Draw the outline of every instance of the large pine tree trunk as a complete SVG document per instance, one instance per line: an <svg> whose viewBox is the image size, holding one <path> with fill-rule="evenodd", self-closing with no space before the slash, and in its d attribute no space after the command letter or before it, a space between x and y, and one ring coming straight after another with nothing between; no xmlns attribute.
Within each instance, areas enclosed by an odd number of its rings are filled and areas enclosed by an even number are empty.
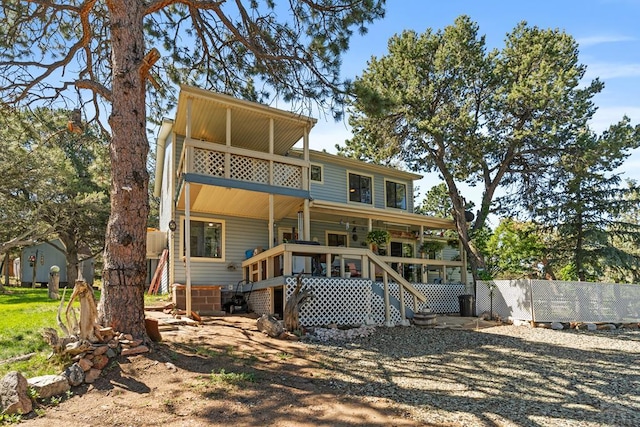
<svg viewBox="0 0 640 427"><path fill-rule="evenodd" d="M144 320L144 291L146 275L146 225L149 208L148 201L148 175L146 167L148 144L146 137L145 82L140 70L144 54L143 21L144 2L121 0L107 0L111 21L113 92L112 112L109 121L112 133L110 153L112 171L111 192L111 215L107 226L101 301L100 320L102 324L120 332L130 333L135 337L146 339Z"/></svg>

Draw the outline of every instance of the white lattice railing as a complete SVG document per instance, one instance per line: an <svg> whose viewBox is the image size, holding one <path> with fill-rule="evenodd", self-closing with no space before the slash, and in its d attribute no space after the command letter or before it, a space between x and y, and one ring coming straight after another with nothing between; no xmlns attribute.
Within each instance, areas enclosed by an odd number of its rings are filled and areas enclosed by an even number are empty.
<svg viewBox="0 0 640 427"><path fill-rule="evenodd" d="M184 172L256 183L299 189L303 189L305 184L304 173L306 163L299 159L275 155L233 147L228 147L224 145L192 140L187 140L185 144L178 170L178 175Z"/></svg>
<svg viewBox="0 0 640 427"><path fill-rule="evenodd" d="M476 307L478 312L489 311L493 304L493 311L504 318L540 322L640 322L640 285L582 282L570 282L520 279L518 280L500 280L489 282L477 282ZM489 283L494 286L492 298L490 292Z"/></svg>

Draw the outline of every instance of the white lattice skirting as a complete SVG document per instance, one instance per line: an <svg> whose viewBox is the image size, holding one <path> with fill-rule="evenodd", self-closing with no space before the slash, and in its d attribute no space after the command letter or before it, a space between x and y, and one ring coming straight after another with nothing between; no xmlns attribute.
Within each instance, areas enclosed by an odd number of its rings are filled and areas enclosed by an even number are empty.
<svg viewBox="0 0 640 427"><path fill-rule="evenodd" d="M304 277L303 285L311 290L313 297L300 308L300 323L305 326L320 326L333 324L358 326L367 323L371 323L381 325L385 323L385 313L383 284L366 279L350 278L352 279L316 277ZM459 313L459 308L457 296L464 293L464 284L413 284L428 297L428 303L419 305L419 310L423 310L427 305L433 312L444 313ZM271 307L269 290L252 291L249 301L251 308L258 314L270 313ZM399 324L401 320L399 304L399 289L396 283L389 283L391 306L390 318L392 324ZM287 277L286 282L285 300L289 298L294 291L296 284L296 277ZM409 318L413 316L412 305L413 298L406 297L406 314Z"/></svg>

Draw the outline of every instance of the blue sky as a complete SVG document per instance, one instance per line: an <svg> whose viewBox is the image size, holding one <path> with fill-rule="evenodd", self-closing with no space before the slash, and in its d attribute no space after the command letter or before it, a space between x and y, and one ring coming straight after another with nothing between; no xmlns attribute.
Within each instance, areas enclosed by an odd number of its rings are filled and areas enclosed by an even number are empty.
<svg viewBox="0 0 640 427"><path fill-rule="evenodd" d="M343 77L352 77L361 74L371 56L381 56L387 54L387 40L393 35L410 28L422 34L428 27L436 30L452 24L456 17L465 14L479 25L480 34L485 34L488 48L503 48L505 35L523 20L532 26L564 30L579 42L580 62L587 65L587 80L599 77L605 84L605 88L594 100L599 109L590 126L599 133L622 118L624 114L631 118L633 124L640 123L640 0L454 0L437 1L421 0L388 0L386 17L370 26L368 35L352 37L350 51L343 57ZM333 154L335 143L341 144L352 135L346 123L336 123L330 118L320 117L311 135L312 149L325 149ZM640 151L636 150L628 160L624 168L625 176L640 181ZM426 176L419 184L422 195L433 185L439 182L436 176ZM464 194L469 198L473 198L471 194Z"/></svg>

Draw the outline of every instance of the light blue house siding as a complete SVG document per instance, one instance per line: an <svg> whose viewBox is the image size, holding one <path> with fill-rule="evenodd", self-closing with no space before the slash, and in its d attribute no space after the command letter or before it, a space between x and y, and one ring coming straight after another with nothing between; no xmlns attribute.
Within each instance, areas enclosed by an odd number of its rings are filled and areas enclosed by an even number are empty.
<svg viewBox="0 0 640 427"><path fill-rule="evenodd" d="M60 239L55 239L48 242L40 243L26 247L22 250L20 262L21 270L20 275L22 283L48 283L50 279L50 268L55 265L59 267L59 283L67 283L66 249ZM88 284L92 285L94 280L94 260L91 258L81 262L79 266L79 273ZM30 262L30 258L35 259L34 263Z"/></svg>
<svg viewBox="0 0 640 427"><path fill-rule="evenodd" d="M269 248L268 241L268 222L254 219L219 216L210 216L199 213L192 213L192 217L225 221L224 260L206 261L191 260L191 284L196 285L222 285L226 287L237 284L242 278L242 271L241 264L246 258L246 251L261 247L265 250ZM174 267L174 282L184 284L186 279L185 263L180 261L183 260L180 233L182 232L184 212L178 212L176 235L174 239L174 252L176 259L173 263Z"/></svg>
<svg viewBox="0 0 640 427"><path fill-rule="evenodd" d="M322 165L323 173L323 182L310 181L310 189L311 195L314 199L340 203L353 203L354 205L369 206L381 209L391 209L386 207L386 198L385 183L387 180L406 185L407 198L406 202L407 206L406 212L413 212L413 181L381 174L370 169L359 168L356 161L348 166L341 164L332 163L312 158L312 164ZM373 204L371 205L354 202L349 202L348 179L349 172L372 177L373 183Z"/></svg>
<svg viewBox="0 0 640 427"><path fill-rule="evenodd" d="M172 214L173 198L170 194L175 184L175 172L177 165L170 160L175 156L174 152L175 146L172 134L167 139L165 145L165 156L164 163L165 167L163 171L161 194L159 209L159 224L161 230L167 230L169 221L172 219Z"/></svg>

